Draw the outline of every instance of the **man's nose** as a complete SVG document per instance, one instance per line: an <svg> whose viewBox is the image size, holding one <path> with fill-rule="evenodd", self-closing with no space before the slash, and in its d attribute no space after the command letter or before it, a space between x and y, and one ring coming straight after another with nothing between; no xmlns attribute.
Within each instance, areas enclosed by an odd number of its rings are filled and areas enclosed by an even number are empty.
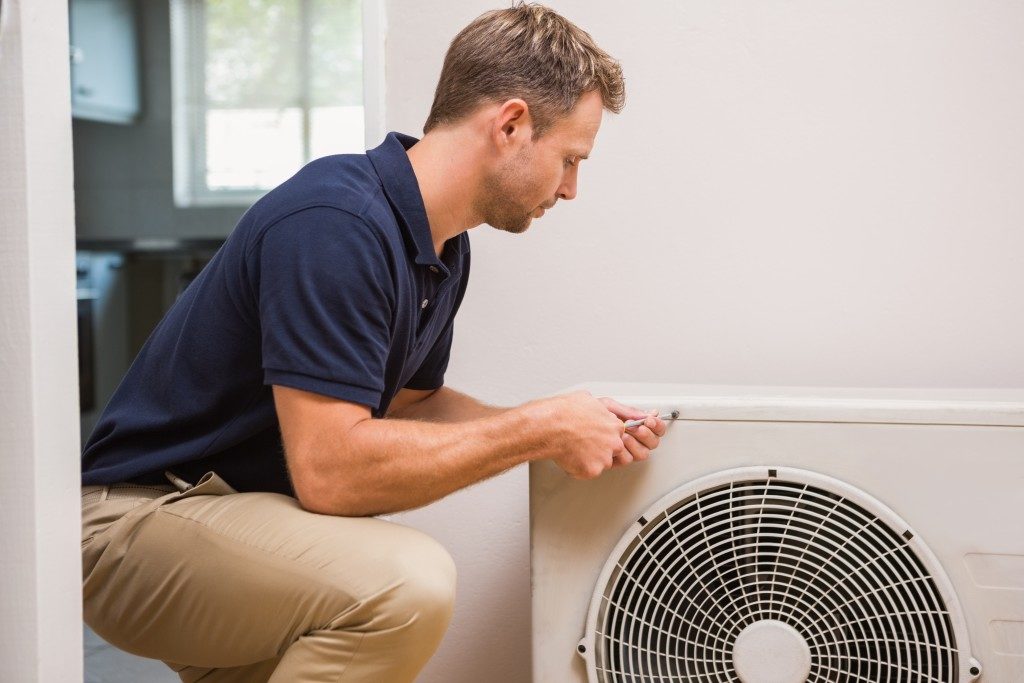
<svg viewBox="0 0 1024 683"><path fill-rule="evenodd" d="M575 177L567 178L559 188L557 195L560 199L570 200L575 198L577 193L577 186Z"/></svg>

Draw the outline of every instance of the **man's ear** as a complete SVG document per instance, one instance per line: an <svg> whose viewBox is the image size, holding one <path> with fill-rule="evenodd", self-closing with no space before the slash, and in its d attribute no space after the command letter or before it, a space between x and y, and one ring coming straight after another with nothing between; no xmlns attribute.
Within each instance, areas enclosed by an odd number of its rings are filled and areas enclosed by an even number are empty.
<svg viewBox="0 0 1024 683"><path fill-rule="evenodd" d="M528 104L520 98L514 98L506 101L498 108L493 127L494 143L500 151L517 148L526 141L531 140L533 127Z"/></svg>

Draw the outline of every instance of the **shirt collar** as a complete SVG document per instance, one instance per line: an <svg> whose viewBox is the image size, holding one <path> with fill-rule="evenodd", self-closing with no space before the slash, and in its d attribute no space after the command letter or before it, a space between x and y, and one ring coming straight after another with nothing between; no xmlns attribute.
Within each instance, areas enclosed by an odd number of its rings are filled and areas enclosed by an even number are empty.
<svg viewBox="0 0 1024 683"><path fill-rule="evenodd" d="M378 147L368 150L367 154L382 184L384 191L397 215L408 242L414 247L416 264L443 266L434 249L430 228L418 183L406 151L418 142L417 138L396 132L390 132ZM461 240L456 240L455 248L461 250Z"/></svg>

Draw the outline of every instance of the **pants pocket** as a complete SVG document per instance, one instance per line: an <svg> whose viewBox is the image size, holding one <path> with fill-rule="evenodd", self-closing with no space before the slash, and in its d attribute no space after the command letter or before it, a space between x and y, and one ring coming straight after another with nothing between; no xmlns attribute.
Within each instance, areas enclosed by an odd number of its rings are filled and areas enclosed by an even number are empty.
<svg viewBox="0 0 1024 683"><path fill-rule="evenodd" d="M156 497L132 497L120 498L108 495L102 502L91 504L83 508L82 543L83 580L88 577L111 540L131 528L156 509L166 504L186 498L202 495L226 495L237 492L214 472L210 471L205 474L191 487L184 491L170 491Z"/></svg>
<svg viewBox="0 0 1024 683"><path fill-rule="evenodd" d="M228 495L238 492L228 484L218 475L212 471L208 471L192 487L175 495L166 502L168 502L197 495Z"/></svg>

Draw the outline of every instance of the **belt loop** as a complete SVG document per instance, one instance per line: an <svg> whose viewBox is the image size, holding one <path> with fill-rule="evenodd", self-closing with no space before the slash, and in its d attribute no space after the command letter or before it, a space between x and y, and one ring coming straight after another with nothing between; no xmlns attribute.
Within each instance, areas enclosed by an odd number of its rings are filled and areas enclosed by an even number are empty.
<svg viewBox="0 0 1024 683"><path fill-rule="evenodd" d="M187 491L193 487L193 485L176 476L175 474L168 470L164 472L165 477L182 493Z"/></svg>
<svg viewBox="0 0 1024 683"><path fill-rule="evenodd" d="M108 494L110 489L110 485L105 485L102 490L100 500L99 502L103 502L107 500Z"/></svg>

